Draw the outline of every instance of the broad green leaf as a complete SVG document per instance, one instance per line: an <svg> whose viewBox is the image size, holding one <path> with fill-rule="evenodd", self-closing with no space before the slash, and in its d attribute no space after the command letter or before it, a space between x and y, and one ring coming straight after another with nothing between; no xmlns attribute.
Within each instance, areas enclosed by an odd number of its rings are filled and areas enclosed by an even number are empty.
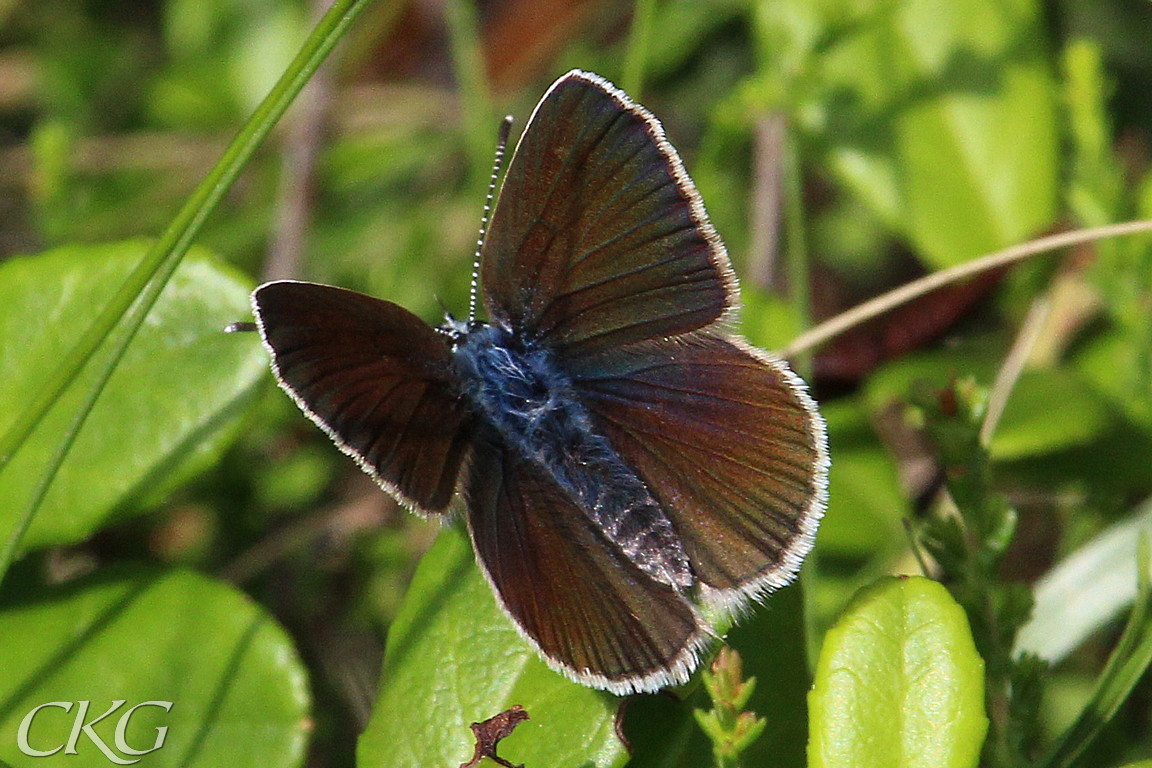
<svg viewBox="0 0 1152 768"><path fill-rule="evenodd" d="M1053 663L1059 662L1079 646L1093 633L1117 617L1131 604L1137 593L1137 547L1141 537L1152 539L1152 503L1147 503L1131 516L1112 525L1064 559L1035 585L1034 605L1029 622L1022 627L1016 639L1016 653L1030 652Z"/></svg>
<svg viewBox="0 0 1152 768"><path fill-rule="evenodd" d="M1100 382L1091 380L1091 373L1067 370L1042 370L1027 373L1020 379L1010 398L999 426L991 441L990 452L999 465L998 471L1018 482L1052 488L1066 485L1088 495L1088 504L1112 507L1118 498L1137 497L1147 493L1149 463L1152 458L1152 433L1125 413L1125 405L1135 404L1136 398L1125 401Z"/></svg>
<svg viewBox="0 0 1152 768"><path fill-rule="evenodd" d="M266 357L254 334L224 334L225 324L250 317L245 281L203 251L193 251L175 274L129 348L79 435L22 542L24 549L86 539L138 496L155 494L218 452L265 375ZM6 429L66 351L145 253L146 243L139 241L98 246L66 247L39 255L14 259L0 266L0 337L8 340L0 354L0 434ZM8 537L33 490L47 468L92 379L94 367L107 352L106 346L79 376L0 475L0 538Z"/></svg>
<svg viewBox="0 0 1152 768"><path fill-rule="evenodd" d="M808 754L811 768L969 768L976 767L987 726L983 695L983 662L976 652L964 612L943 586L922 577L887 577L862 590L825 639L810 697L811 731Z"/></svg>
<svg viewBox="0 0 1152 768"><path fill-rule="evenodd" d="M800 111L809 128L828 146L830 164L840 178L892 226L905 235L933 268L947 267L1026 238L1048 226L1054 217L1058 176L1055 94L1043 41L1045 29L1035 0L976 0L960 3L949 0L913 0L894 4L878 1L854 3L861 22L856 30L821 57L819 101Z"/></svg>
<svg viewBox="0 0 1152 768"><path fill-rule="evenodd" d="M358 764L367 768L458 765L472 757L474 740L469 725L486 719L519 703L531 717L500 744L500 755L516 765L594 768L623 765L627 754L614 729L615 717L620 698L576 684L549 669L521 637L498 606L488 584L477 567L466 535L457 528L446 528L422 560L389 635L380 691L371 721L358 742Z"/></svg>
<svg viewBox="0 0 1152 768"><path fill-rule="evenodd" d="M51 702L74 702L70 713L59 707L45 708L33 715L25 741L30 748L49 751L67 742L82 700L90 702L87 721L97 717L120 699L126 703L92 728L102 743L119 758L139 759L116 749L115 730L129 708L147 701L172 702L170 710L144 706L128 717L124 743L137 750L149 749L157 743L157 728L168 727L162 748L141 758L141 766L288 768L302 763L309 732L309 694L305 672L288 636L264 611L230 587L188 571L134 571L88 577L62 586L32 590L0 607L0 727L0 758L16 766L108 768L112 763L95 742L82 733L71 756L62 749L53 756L32 758L22 753L17 738L20 725L34 707Z"/></svg>

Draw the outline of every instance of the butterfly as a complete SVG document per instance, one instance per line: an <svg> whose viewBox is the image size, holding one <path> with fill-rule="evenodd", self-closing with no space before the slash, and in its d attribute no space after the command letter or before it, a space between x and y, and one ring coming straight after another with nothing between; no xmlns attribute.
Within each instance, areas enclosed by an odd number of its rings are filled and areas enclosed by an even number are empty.
<svg viewBox="0 0 1152 768"><path fill-rule="evenodd" d="M257 325L279 384L327 434L391 495L417 513L445 517L459 494L476 557L504 612L549 665L578 682L622 695L684 683L715 636L700 607L733 615L794 577L812 542L825 504L828 463L825 426L804 384L783 362L753 347L731 329L738 306L737 284L726 252L682 163L655 117L598 75L574 70L556 80L536 107L511 157L478 258L485 319L449 320L435 329L396 304L335 287L287 280L264 284L251 295Z"/></svg>

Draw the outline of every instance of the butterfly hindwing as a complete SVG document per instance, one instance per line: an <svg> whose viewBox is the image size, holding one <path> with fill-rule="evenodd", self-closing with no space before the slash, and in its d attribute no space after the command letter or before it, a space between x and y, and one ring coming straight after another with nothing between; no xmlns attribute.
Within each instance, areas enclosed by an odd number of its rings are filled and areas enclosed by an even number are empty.
<svg viewBox="0 0 1152 768"><path fill-rule="evenodd" d="M651 579L609 542L558 486L537 466L492 440L476 448L464 488L469 510L469 525L477 556L505 610L551 665L587 684L621 693L655 690L668 684L686 682L705 634L695 611L674 588Z"/></svg>
<svg viewBox="0 0 1152 768"><path fill-rule="evenodd" d="M733 299L733 283L723 246L707 219L699 195L656 119L601 77L574 71L559 79L538 104L512 157L480 259L488 315L495 321L540 338L567 358L635 341L678 334L700 328L722 316Z"/></svg>
<svg viewBox="0 0 1152 768"><path fill-rule="evenodd" d="M824 502L828 459L822 422L798 378L780 362L732 337L700 332L665 341L638 344L598 356L595 367L577 371L575 386L595 423L626 463L638 473L676 527L697 579L706 587L704 598L724 607L738 607L749 598L788 582L811 545Z"/></svg>
<svg viewBox="0 0 1152 768"><path fill-rule="evenodd" d="M450 350L447 340L414 315L395 304L339 288L303 282L281 281L263 285L253 293L253 305L264 342L272 354L274 370L280 383L312 420L327 431L341 449L355 458L370 475L408 504L424 512L442 512L449 505L468 446L472 420L471 412L452 387Z"/></svg>

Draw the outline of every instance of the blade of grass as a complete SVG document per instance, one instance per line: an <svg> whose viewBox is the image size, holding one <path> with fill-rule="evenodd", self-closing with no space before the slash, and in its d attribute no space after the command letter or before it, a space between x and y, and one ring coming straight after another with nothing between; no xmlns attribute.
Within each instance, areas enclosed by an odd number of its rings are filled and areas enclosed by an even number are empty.
<svg viewBox="0 0 1152 768"><path fill-rule="evenodd" d="M471 0L448 0L444 6L445 21L448 29L458 91L460 95L464 128L469 158L470 184L477 188L488 181L492 150L491 128L496 125L486 73L486 67L479 39L479 25L475 3Z"/></svg>
<svg viewBox="0 0 1152 768"><path fill-rule="evenodd" d="M1140 538L1152 533L1152 498L1142 503L1132 514L1113 523L1067 556L1034 585L1035 602L1031 617L1018 634L1014 654L1031 653L1051 664L1059 664L1102 627L1128 610L1137 597L1138 575L1125 567L1135 559Z"/></svg>
<svg viewBox="0 0 1152 768"><path fill-rule="evenodd" d="M123 320L123 327L74 421L62 439L54 458L0 551L0 582L19 549L20 542L94 403L153 304L182 259L205 220L287 108L344 33L372 0L336 0L305 42L297 56L238 133L212 171L207 175L94 323L64 357L33 403L23 410L0 440L0 469L1 473L64 391Z"/></svg>
<svg viewBox="0 0 1152 768"><path fill-rule="evenodd" d="M788 299L802 328L809 328L811 321L810 255L808 247L804 200L800 149L790 128L786 126L783 144L784 213L785 247L784 252L788 283ZM788 356L793 366L802 377L810 378L811 354L805 350Z"/></svg>
<svg viewBox="0 0 1152 768"><path fill-rule="evenodd" d="M1099 678L1089 701L1077 719L1051 748L1044 758L1036 763L1037 768L1070 768L1112 718L1140 680L1152 660L1152 629L1147 625L1152 608L1152 590L1149 583L1149 540L1142 536L1137 549L1137 597L1122 635Z"/></svg>
<svg viewBox="0 0 1152 768"><path fill-rule="evenodd" d="M621 84L623 90L637 99L642 98L643 80L648 58L649 45L657 0L636 0L633 11L633 18L623 65Z"/></svg>

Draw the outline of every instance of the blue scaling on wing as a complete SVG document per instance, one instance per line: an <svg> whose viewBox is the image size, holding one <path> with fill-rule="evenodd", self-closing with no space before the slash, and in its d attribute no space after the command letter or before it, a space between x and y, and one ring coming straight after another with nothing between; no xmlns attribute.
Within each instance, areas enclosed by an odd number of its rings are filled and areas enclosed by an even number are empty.
<svg viewBox="0 0 1152 768"><path fill-rule="evenodd" d="M685 589L695 583L683 547L670 521L638 476L621 460L604 437L594 431L590 417L575 395L571 382L548 349L496 325L480 325L465 335L454 351L455 365L464 383L463 391L508 448L542 468L576 504L630 560L658 581Z"/></svg>

